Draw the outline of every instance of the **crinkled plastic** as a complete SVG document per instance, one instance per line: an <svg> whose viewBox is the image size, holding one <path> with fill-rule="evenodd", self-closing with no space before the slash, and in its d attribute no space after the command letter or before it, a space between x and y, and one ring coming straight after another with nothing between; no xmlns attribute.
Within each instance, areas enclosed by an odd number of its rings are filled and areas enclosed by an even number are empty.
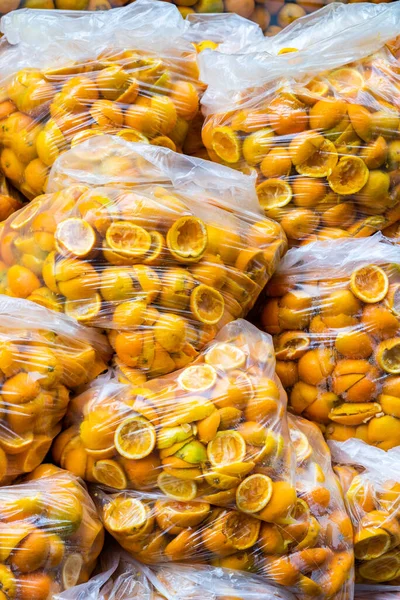
<svg viewBox="0 0 400 600"><path fill-rule="evenodd" d="M61 429L61 423L68 406L70 390L89 382L106 368L105 362L110 354L106 338L93 330L87 330L64 315L59 315L29 301L0 295L0 367L2 384L0 406L0 485L8 484L21 474L30 472L42 462L51 445L52 441ZM24 285L23 278L18 284Z"/></svg>
<svg viewBox="0 0 400 600"><path fill-rule="evenodd" d="M297 523L286 528L291 535L290 540L283 538L285 551L283 556L271 560L264 572L278 583L291 586L291 579L296 576L293 567L297 570L296 593L301 597L333 598L337 600L349 600L353 599L354 575L353 563L354 559L351 523L346 512L342 490L338 484L331 463L331 454L318 427L314 424L297 416L289 415L290 436L294 446L297 460L296 477L296 488L298 496L296 512ZM275 531L271 528L263 533L268 539L270 553L278 549ZM307 524L306 533L298 523L302 521ZM293 549L293 540L298 540L297 548Z"/></svg>
<svg viewBox="0 0 400 600"><path fill-rule="evenodd" d="M199 55L202 79L210 86L202 101L207 114L202 136L211 160L245 171L254 170L257 175L257 194L266 215L280 222L292 247L318 239L365 236L379 230L392 237L397 237L400 211L397 152L400 148L399 85L399 64L385 44L400 33L400 6L395 3L362 6L334 4L292 27L293 36L284 32L260 45L257 53L246 52L231 54L206 50Z"/></svg>
<svg viewBox="0 0 400 600"><path fill-rule="evenodd" d="M271 522L285 518L291 513L296 500L293 478L293 463L286 418L286 397L275 375L272 339L244 320L238 320L226 326L191 365L166 377L155 379L141 386L101 380L72 401L66 420L68 428L60 434L53 447L53 457L56 463L87 480L117 489L160 490L175 502L200 500L204 503L237 507L254 517Z"/></svg>
<svg viewBox="0 0 400 600"><path fill-rule="evenodd" d="M6 221L0 240L0 255L5 264L2 290L8 294L21 295L76 319L81 323L107 329L118 359L123 365L137 370L142 380L170 372L191 361L225 323L247 314L273 271L286 247L285 236L277 223L264 217L259 209L252 178L200 159L185 157L164 148L132 143L110 136L98 136L65 153L54 165L50 185L54 193L41 196ZM29 284L21 287L9 274L16 273Z"/></svg>
<svg viewBox="0 0 400 600"><path fill-rule="evenodd" d="M263 42L264 38L262 31L258 25L236 14L189 13L185 19L189 25L186 36L191 42L196 44L198 50L202 50L206 48L218 48L218 51L228 53L238 51L249 51Z"/></svg>
<svg viewBox="0 0 400 600"><path fill-rule="evenodd" d="M335 470L341 481L344 490L347 507L354 529L354 548L356 563L356 580L359 593L377 593L385 589L399 591L400 587L399 573L400 569L400 527L398 519L400 492L399 474L400 470L400 455L398 447L385 452L378 448L372 448L359 439L352 439L342 443L330 442L333 460L337 463Z"/></svg>
<svg viewBox="0 0 400 600"><path fill-rule="evenodd" d="M0 165L7 178L30 199L44 190L49 168L61 153L82 140L105 131L118 134L127 139L181 150L191 121L199 112L199 96L203 88L199 83L195 47L185 36L189 27L172 4L147 0L137 0L134 4L108 12L104 11L85 13L62 11L37 11L28 9L11 13L2 19L1 29L8 44L0 55L1 89L1 142Z"/></svg>
<svg viewBox="0 0 400 600"><path fill-rule="evenodd" d="M399 294L400 274L400 248L377 234L362 240L341 240L318 242L288 252L269 285L261 318L262 327L273 335L277 361L277 372L287 393L290 410L318 423L328 439L341 441L351 437L357 437L386 450L400 444L400 413L398 409L400 364L398 358L400 343Z"/></svg>
<svg viewBox="0 0 400 600"><path fill-rule="evenodd" d="M41 465L31 474L26 482L0 488L0 582L2 596L7 599L30 600L46 600L61 591L88 580L95 565L104 542L104 531L93 503L86 489L74 476L51 465Z"/></svg>
<svg viewBox="0 0 400 600"><path fill-rule="evenodd" d="M94 577L87 583L68 590L56 596L54 600L210 600L225 600L228 596L237 598L239 593L241 600L258 600L262 597L278 600L294 600L294 596L288 591L265 583L262 579L252 575L218 567L199 565L193 566L180 564L162 565L149 567L136 561L126 553L122 552L116 548L112 548L102 556L102 568L107 570Z"/></svg>
<svg viewBox="0 0 400 600"><path fill-rule="evenodd" d="M160 494L128 491L113 493L97 488L93 496L100 507L105 527L126 550L139 560L147 564L181 561L210 564L214 566L249 571L262 575L265 580L292 592L300 599L312 597L319 599L352 600L354 586L352 535L351 523L346 513L341 490L331 468L329 451L317 427L299 418L290 417L290 431L297 457L296 483L297 497L295 505L287 516L272 515L272 504L267 504L266 522L261 523L251 515L224 507L218 508L199 498L190 502L172 500ZM208 584L207 591L218 593L216 585L207 575L207 568L202 565L193 583ZM277 498L270 501L281 511L287 501L287 495L283 487ZM224 594L247 598L246 594L225 590ZM164 582L171 582L172 574L164 575ZM173 590L183 590L178 581ZM244 581L244 589L251 590Z"/></svg>

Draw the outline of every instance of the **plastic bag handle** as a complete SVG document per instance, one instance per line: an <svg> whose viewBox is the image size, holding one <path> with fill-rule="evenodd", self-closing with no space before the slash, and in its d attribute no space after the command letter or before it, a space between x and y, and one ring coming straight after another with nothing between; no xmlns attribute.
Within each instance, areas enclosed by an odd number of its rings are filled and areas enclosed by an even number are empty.
<svg viewBox="0 0 400 600"><path fill-rule="evenodd" d="M151 0L136 0L133 4L110 11L97 11L93 12L49 10L43 11L32 9L24 9L10 12L1 19L0 28L9 44L15 45L19 44L30 47L36 52L62 44L66 44L64 56L68 56L69 48L89 43L91 52L99 44L103 44L108 41L113 42L120 39L133 40L147 39L149 44L158 45L165 44L172 47L174 38L184 35L190 25L184 21L175 5L167 3L155 2ZM157 36L153 35L157 30Z"/></svg>

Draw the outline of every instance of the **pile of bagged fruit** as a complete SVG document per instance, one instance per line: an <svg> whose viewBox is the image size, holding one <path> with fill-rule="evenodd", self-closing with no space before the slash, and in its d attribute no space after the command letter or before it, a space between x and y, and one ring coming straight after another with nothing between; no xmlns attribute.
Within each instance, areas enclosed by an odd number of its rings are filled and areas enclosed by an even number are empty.
<svg viewBox="0 0 400 600"><path fill-rule="evenodd" d="M322 2L283 3L278 0L137 0L132 3L110 0L23 0L0 0L0 200L0 600L396 600L400 589L400 2L334 4L321 8Z"/></svg>

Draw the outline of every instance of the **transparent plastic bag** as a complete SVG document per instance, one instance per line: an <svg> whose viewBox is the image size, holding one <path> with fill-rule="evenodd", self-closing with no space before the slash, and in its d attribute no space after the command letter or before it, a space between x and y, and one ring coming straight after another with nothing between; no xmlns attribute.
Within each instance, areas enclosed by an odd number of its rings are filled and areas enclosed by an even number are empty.
<svg viewBox="0 0 400 600"><path fill-rule="evenodd" d="M343 485L348 512L353 524L356 579L360 592L379 592L385 589L399 591L400 587L399 573L400 569L400 526L398 522L400 501L400 454L398 448L386 451L368 446L362 440L352 439L343 443L331 442L332 457L336 465L335 470Z"/></svg>
<svg viewBox="0 0 400 600"><path fill-rule="evenodd" d="M288 252L266 290L267 294L261 316L262 327L273 336L277 361L277 372L288 395L288 404L291 411L318 423L328 439L341 441L351 437L357 437L386 450L400 444L400 414L398 409L400 364L398 360L400 322L398 308L400 248L378 234L362 240L341 240L318 242Z"/></svg>
<svg viewBox="0 0 400 600"><path fill-rule="evenodd" d="M0 407L0 485L8 484L21 474L30 472L42 462L51 445L52 441L61 431L61 423L68 406L70 390L89 382L106 368L105 361L109 356L109 348L106 338L93 330L87 330L66 317L55 313L28 301L0 295L0 365L2 385Z"/></svg>
<svg viewBox="0 0 400 600"><path fill-rule="evenodd" d="M288 517L297 499L293 485L293 464L286 419L286 397L275 375L272 339L242 319L226 326L217 337L190 366L165 377L154 379L140 387L108 381L103 379L72 401L66 420L67 429L60 434L53 446L53 457L56 463L87 480L117 489L160 490L176 502L200 499L205 503L221 504L238 508L260 519L273 522Z"/></svg>
<svg viewBox="0 0 400 600"><path fill-rule="evenodd" d="M398 61L384 44L400 33L400 7L395 3L376 6L364 4L360 7L334 4L294 27L292 36L284 32L258 46L256 53L229 54L207 50L199 55L201 77L209 86L202 102L207 115L202 136L211 160L247 172L254 170L257 174L257 194L266 215L280 222L292 247L320 239L344 237L362 237L379 230L392 237L397 237L400 211L397 151L400 147L399 130L399 74Z"/></svg>
<svg viewBox="0 0 400 600"><path fill-rule="evenodd" d="M287 585L294 574L288 570L287 574L288 580L279 582L283 574L279 572L279 567L282 561L285 568L288 562L300 571L300 577L296 584L299 591L307 597L322 597L349 600L353 599L354 575L354 563L352 526L345 507L342 490L338 483L332 468L330 451L318 427L314 424L297 416L289 415L290 436L295 449L297 459L296 478L296 488L298 496L297 513L298 521L308 523L308 529L306 534L295 524L291 533L294 540L300 532L298 549L304 549L303 553L293 553L289 544L286 550L289 559L284 556L271 561L270 566L272 573L278 572L277 582ZM270 530L269 542L273 544L273 531Z"/></svg>
<svg viewBox="0 0 400 600"><path fill-rule="evenodd" d="M41 465L28 478L26 482L0 488L0 578L2 594L6 599L37 600L46 600L58 592L88 580L95 565L104 542L104 531L93 503L86 489L74 476L51 465Z"/></svg>
<svg viewBox="0 0 400 600"><path fill-rule="evenodd" d="M113 547L103 555L101 560L102 568L107 570L94 577L87 583L66 591L56 596L55 600L202 600L223 600L230 596L244 600L258 600L263 594L267 598L279 600L294 600L294 596L290 592L266 583L261 579L249 574L231 570L200 565L193 566L180 564L162 565L149 567L136 561L126 553Z"/></svg>
<svg viewBox="0 0 400 600"><path fill-rule="evenodd" d="M199 112L199 96L203 88L199 83L195 48L184 36L188 27L175 7L167 3L138 0L132 5L115 10L86 13L62 11L16 11L3 18L1 28L8 44L0 55L1 89L1 142L0 165L7 178L30 199L44 191L49 169L60 153L82 140L107 131L129 140L181 150L191 121Z"/></svg>
<svg viewBox="0 0 400 600"><path fill-rule="evenodd" d="M6 221L0 239L0 255L5 264L1 290L5 293L25 296L58 312L64 312L81 323L107 329L118 359L123 365L136 370L143 380L170 372L193 360L207 341L211 340L225 323L247 314L273 271L286 247L285 236L277 223L264 217L258 207L252 178L202 160L182 156L167 149L132 143L110 136L98 136L65 153L54 165L49 187L54 193L41 196ZM23 288L18 283L22 276L25 282Z"/></svg>
<svg viewBox="0 0 400 600"><path fill-rule="evenodd" d="M217 568L229 568L253 572L263 576L265 580L292 592L300 599L312 597L319 599L352 600L354 577L353 569L352 526L345 510L342 493L332 470L329 451L318 428L302 419L290 417L290 432L297 456L296 485L297 501L288 515L272 519L270 514L263 523L246 513L228 509L223 503L199 498L189 502L179 501L154 493L124 491L114 494L103 489L95 489L94 497L100 508L105 527L126 550L139 560L147 564L181 561L196 563L197 573L191 576L194 591L200 592L198 585L208 586L196 598L209 598L205 591L217 594L218 584L209 578L209 570L202 564L207 563ZM173 583L175 594L180 590L190 598L189 591L164 569L164 583ZM223 591L228 596L247 598L245 591L250 592L249 582L243 581L243 591ZM282 507L286 501L283 488L277 499ZM174 600L182 596L171 595ZM215 504L221 504L221 508L215 508Z"/></svg>

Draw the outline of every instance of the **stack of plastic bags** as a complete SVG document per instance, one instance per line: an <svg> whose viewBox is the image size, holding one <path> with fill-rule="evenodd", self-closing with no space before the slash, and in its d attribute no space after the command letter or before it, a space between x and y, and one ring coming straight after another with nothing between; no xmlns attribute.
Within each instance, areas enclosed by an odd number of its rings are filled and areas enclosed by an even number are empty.
<svg viewBox="0 0 400 600"><path fill-rule="evenodd" d="M400 590L400 527L398 518L400 458L399 209L400 118L398 101L400 5L330 6L269 39L263 37L258 27L236 16L202 16L197 3L174 5L145 0L108 13L14 12L3 19L0 49L0 166L4 172L0 193L0 487L0 600L249 600L264 597L288 600L378 600ZM294 9L288 3L274 10L279 22ZM100 558L105 530L112 544ZM255 4L239 5L254 16ZM234 9L227 2L214 10Z"/></svg>

